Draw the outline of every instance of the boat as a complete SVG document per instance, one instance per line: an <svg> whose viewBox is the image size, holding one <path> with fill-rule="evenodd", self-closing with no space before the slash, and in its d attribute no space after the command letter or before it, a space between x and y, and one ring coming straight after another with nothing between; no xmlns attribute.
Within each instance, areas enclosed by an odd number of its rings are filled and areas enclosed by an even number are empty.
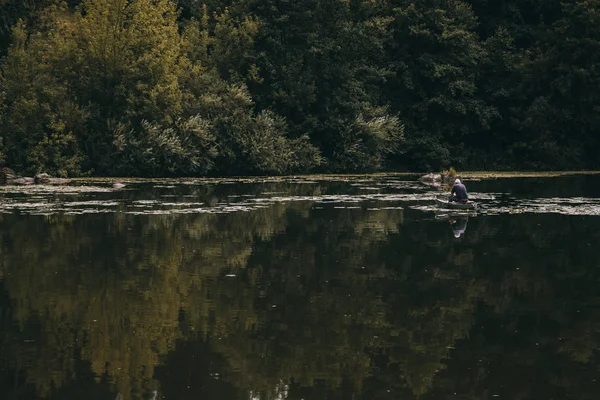
<svg viewBox="0 0 600 400"><path fill-rule="evenodd" d="M439 207L451 209L464 210L478 210L479 206L477 203L470 201L465 202L467 203L459 202L450 202L449 200L445 199L436 198L436 203Z"/></svg>

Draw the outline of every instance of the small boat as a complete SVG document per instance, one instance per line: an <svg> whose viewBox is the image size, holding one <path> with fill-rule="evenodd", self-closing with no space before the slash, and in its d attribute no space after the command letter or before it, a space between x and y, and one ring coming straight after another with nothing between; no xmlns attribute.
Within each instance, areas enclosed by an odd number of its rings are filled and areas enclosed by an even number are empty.
<svg viewBox="0 0 600 400"><path fill-rule="evenodd" d="M477 203L470 201L465 202L467 203L459 202L450 202L449 200L445 199L436 198L436 204L440 207L452 209L465 210L478 210L479 206Z"/></svg>

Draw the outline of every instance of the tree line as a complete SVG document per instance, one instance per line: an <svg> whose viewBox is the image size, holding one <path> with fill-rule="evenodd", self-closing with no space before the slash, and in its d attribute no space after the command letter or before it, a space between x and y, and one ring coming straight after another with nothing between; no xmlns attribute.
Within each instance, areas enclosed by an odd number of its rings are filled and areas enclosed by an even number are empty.
<svg viewBox="0 0 600 400"><path fill-rule="evenodd" d="M176 0L0 0L0 157L3 164L16 170L74 176L83 174L156 176L195 175L276 174L318 171L361 172L396 169L435 170L452 166L465 169L567 169L598 168L600 117L600 0L422 0L303 0L299 1L277 0Z"/></svg>

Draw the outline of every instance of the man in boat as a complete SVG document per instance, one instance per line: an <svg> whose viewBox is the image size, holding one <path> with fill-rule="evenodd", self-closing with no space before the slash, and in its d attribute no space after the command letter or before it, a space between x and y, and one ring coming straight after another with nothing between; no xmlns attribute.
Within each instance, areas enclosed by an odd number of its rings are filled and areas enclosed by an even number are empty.
<svg viewBox="0 0 600 400"><path fill-rule="evenodd" d="M455 202L466 203L468 200L468 195L467 190L465 185L461 183L460 179L457 178L455 181L453 186L451 190L451 194L449 200L451 202Z"/></svg>

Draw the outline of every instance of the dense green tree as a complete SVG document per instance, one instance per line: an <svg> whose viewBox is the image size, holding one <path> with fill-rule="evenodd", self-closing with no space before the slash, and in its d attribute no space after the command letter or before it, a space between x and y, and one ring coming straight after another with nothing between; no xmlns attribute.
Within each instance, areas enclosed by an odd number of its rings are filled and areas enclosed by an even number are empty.
<svg viewBox="0 0 600 400"><path fill-rule="evenodd" d="M254 82L260 79L257 69L255 44L261 25L254 16L246 14L236 17L228 8L219 13L215 12L209 15L208 7L205 5L194 13L195 17L186 23L184 37L184 46L191 60L207 68L214 70L226 81L236 83Z"/></svg>
<svg viewBox="0 0 600 400"><path fill-rule="evenodd" d="M195 44L184 46L178 30L175 3L166 0L90 1L84 3L83 13L70 14L64 7L47 8L43 24L36 33L29 36L23 23L15 29L15 41L4 64L8 111L4 129L9 133L9 163L16 168L34 172L44 170L65 175L91 170L97 173L162 175L185 174L205 174L214 167L221 173L259 172L281 173L293 169L308 169L320 161L318 154L301 135L290 142L285 135L286 124L283 119L266 111L254 113L252 100L242 83L228 84L191 56L200 50L190 51ZM186 39L202 39L202 32Z"/></svg>
<svg viewBox="0 0 600 400"><path fill-rule="evenodd" d="M5 93L2 86L1 87L2 78L0 74L0 126L3 126L3 121L5 113ZM4 142L3 137L4 135L2 131L0 131L0 164L4 165L4 159L5 157L4 152L4 148L3 144Z"/></svg>
<svg viewBox="0 0 600 400"><path fill-rule="evenodd" d="M511 0L469 0L480 22L478 30L484 39L494 35L499 28L507 29L515 40L517 47L525 49L531 48L542 37L549 31L549 27L562 15L561 0L527 0L523 1Z"/></svg>
<svg viewBox="0 0 600 400"><path fill-rule="evenodd" d="M83 134L87 111L74 102L68 86L64 85L60 75L66 71L61 69L56 75L55 63L62 63L62 57L69 57L71 50L65 43L61 28L60 32L52 31L46 26L49 41L57 46L52 46L39 36L28 38L24 24L19 24L14 30L14 42L3 65L4 75L3 85L5 90L7 111L4 123L7 157L7 163L17 169L31 169L34 173L43 168L62 175L75 172L80 168L81 156L76 140L76 135Z"/></svg>
<svg viewBox="0 0 600 400"><path fill-rule="evenodd" d="M0 58L5 55L11 41L11 34L13 26L20 20L25 20L34 25L40 22L40 18L43 14L46 7L59 3L63 0L0 0ZM83 0L66 0L65 2L72 9L78 6Z"/></svg>
<svg viewBox="0 0 600 400"><path fill-rule="evenodd" d="M251 71L258 71L258 80L253 72L246 81L258 107L272 109L290 122L291 134L297 136L308 134L312 143L318 147L328 161L327 168L334 170L372 170L384 167L388 153L396 153L401 147L403 128L395 115L388 111L374 83L381 73L369 58L378 50L371 45L382 47L376 42L386 35L385 26L378 18L355 18L352 7L346 2L331 0L322 1L282 2L247 1L232 7L232 13L241 16L249 14L255 16L260 26L256 37L253 57L255 66Z"/></svg>
<svg viewBox="0 0 600 400"><path fill-rule="evenodd" d="M111 161L111 132L120 119L127 116L127 122L134 124L151 117L160 121L172 122L180 106L180 93L177 87L177 58L179 50L175 8L169 1L146 3L141 0L130 2L114 1L89 1L85 3L85 15L71 15L62 7L45 10L43 27L29 37L23 23L16 28L14 43L4 64L8 111L6 130L11 134L11 164L18 168L36 171L44 169L54 172L76 173L83 165L106 171Z"/></svg>
<svg viewBox="0 0 600 400"><path fill-rule="evenodd" d="M409 146L407 164L431 169L451 165L460 165L466 161L461 156L462 150L475 138L489 128L491 121L499 116L496 108L484 100L479 86L481 67L487 56L487 52L475 33L476 19L469 5L461 0L443 1L432 0L421 2L403 1L391 2L394 6L393 37L389 50L395 71L386 88L393 108L399 111L407 127Z"/></svg>
<svg viewBox="0 0 600 400"><path fill-rule="evenodd" d="M0 55L6 116L0 128L6 162L19 171L75 174L180 175L307 172L313 169L363 172L394 168L434 170L451 165L463 168L587 168L596 167L597 132L596 23L596 1L432 0L417 2L406 0L199 1L183 0L27 0L1 0L0 5ZM245 101L231 101L234 91Z"/></svg>
<svg viewBox="0 0 600 400"><path fill-rule="evenodd" d="M597 52L600 47L600 32L597 28L599 21L600 1L577 1L563 4L564 15L552 25L552 31L533 49L520 69L521 76L519 93L522 97L522 113L518 114L516 127L520 134L520 138L514 142L515 148L525 160L535 160L530 165L543 168L554 165L560 168L577 167L597 167L597 153L599 148L596 134L600 128L598 88L600 88L600 59Z"/></svg>
<svg viewBox="0 0 600 400"><path fill-rule="evenodd" d="M201 21L193 21L187 25L183 37L183 47L190 63L181 78L184 89L184 109L187 114L206 116L211 119L211 127L219 143L219 153L216 161L216 168L222 173L239 174L245 172L259 172L282 173L298 170L307 171L321 163L321 155L308 141L306 134L290 138L287 134L288 127L285 119L268 110L254 112L255 104L241 76L252 77L252 67L241 71L227 67L230 60L237 59L236 54L244 53L243 49L249 46L256 28L255 22L247 19L239 24L231 20L227 14L216 16L217 20L214 33L209 26L205 8ZM231 46L223 37L235 37L239 39L238 46ZM209 58L209 54L218 54L213 58ZM234 82L228 84L227 79Z"/></svg>

